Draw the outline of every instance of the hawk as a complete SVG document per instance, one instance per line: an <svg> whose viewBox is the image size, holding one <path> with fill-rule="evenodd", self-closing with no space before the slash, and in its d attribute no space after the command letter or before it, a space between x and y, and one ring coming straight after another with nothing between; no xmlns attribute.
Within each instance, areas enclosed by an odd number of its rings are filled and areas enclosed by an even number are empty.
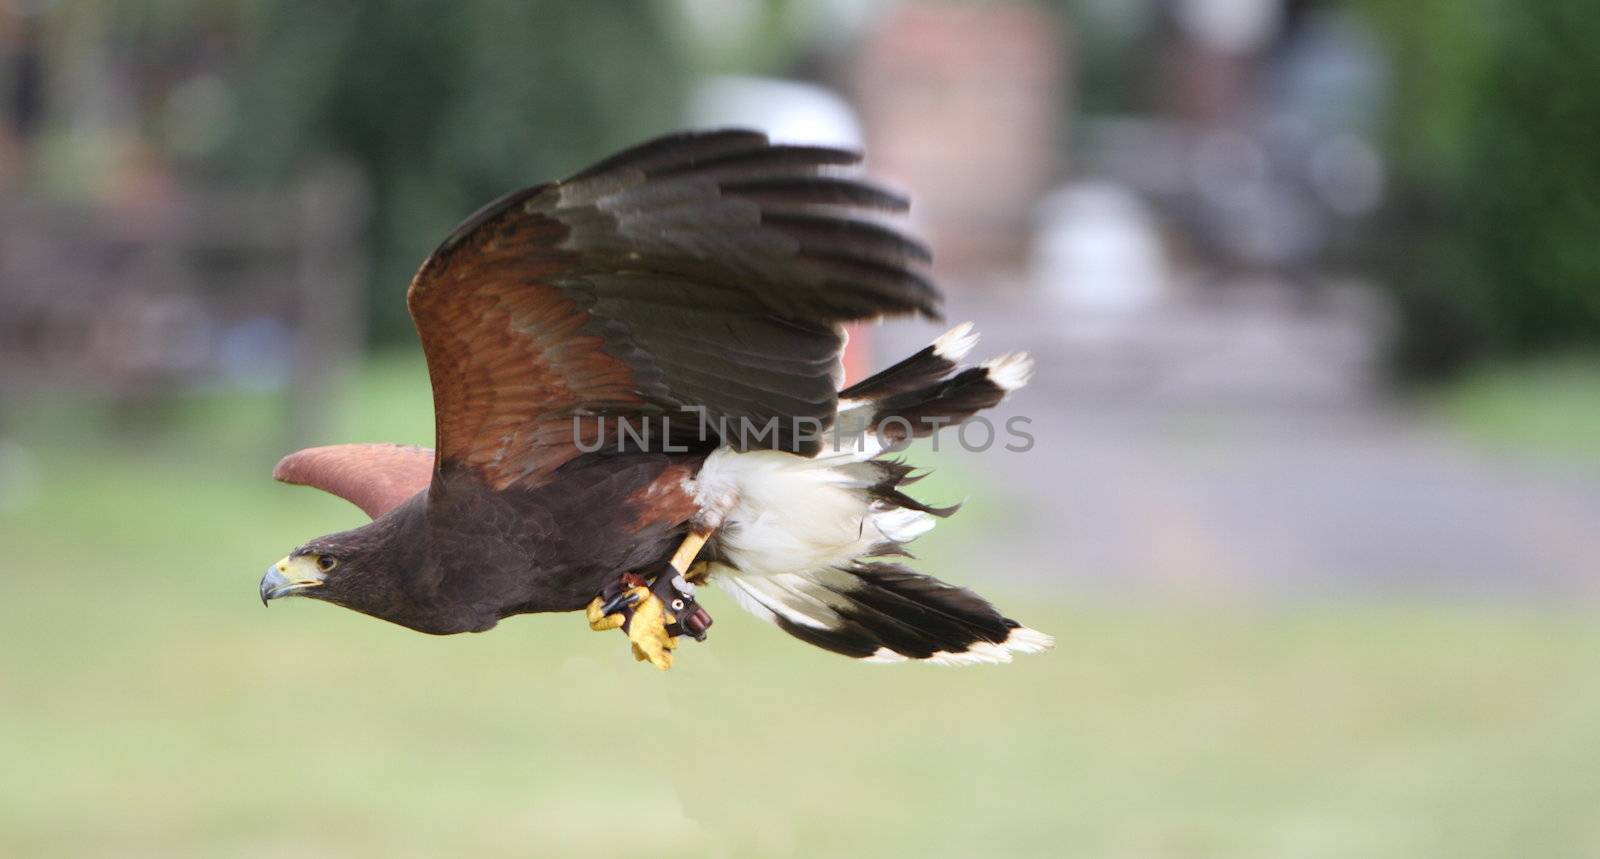
<svg viewBox="0 0 1600 859"><path fill-rule="evenodd" d="M806 643L867 661L998 662L1051 647L1052 638L1011 620L970 590L943 583L890 560L953 508L931 508L902 491L919 476L890 452L996 404L1028 379L1032 362L1020 352L963 368L976 336L963 324L884 371L839 391L846 323L908 313L938 318L941 296L928 278L929 251L884 221L909 203L855 175L860 154L826 147L775 144L758 131L718 130L672 134L626 149L564 180L511 192L468 217L420 266L406 296L426 359L435 408L436 448L352 443L298 451L276 465L276 480L318 488L352 502L373 519L367 525L307 541L268 569L259 586L263 602L290 596L318 599L429 634L482 632L514 614L583 611L592 629L624 629L637 658L668 669L681 635L704 639L712 618L695 600L695 585L717 584L745 608Z"/></svg>

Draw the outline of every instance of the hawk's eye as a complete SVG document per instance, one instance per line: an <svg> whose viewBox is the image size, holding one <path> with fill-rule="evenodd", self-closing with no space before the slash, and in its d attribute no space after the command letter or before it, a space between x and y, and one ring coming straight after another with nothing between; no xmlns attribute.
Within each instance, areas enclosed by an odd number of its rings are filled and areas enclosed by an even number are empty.
<svg viewBox="0 0 1600 859"><path fill-rule="evenodd" d="M336 558L330 555L323 554L318 556L316 562L319 569L324 572L328 572L335 568L338 562Z"/></svg>

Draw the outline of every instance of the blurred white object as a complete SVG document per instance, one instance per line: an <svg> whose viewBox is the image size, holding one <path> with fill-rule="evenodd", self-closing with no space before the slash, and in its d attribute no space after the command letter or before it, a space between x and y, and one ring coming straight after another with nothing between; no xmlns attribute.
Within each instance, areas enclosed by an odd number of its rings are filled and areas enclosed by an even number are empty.
<svg viewBox="0 0 1600 859"><path fill-rule="evenodd" d="M750 127L766 132L773 140L787 143L829 145L853 149L862 149L862 129L854 111L840 95L817 85L784 80L752 77L720 76L708 78L694 88L689 102L688 119L692 127Z"/></svg>
<svg viewBox="0 0 1600 859"><path fill-rule="evenodd" d="M1168 291L1169 269L1157 222L1141 198L1121 186L1104 182L1088 182L1065 187L1048 195L1038 208L1038 227L1031 264L1031 277L1037 289L1071 307L1123 313L1146 309L1160 302Z"/></svg>
<svg viewBox="0 0 1600 859"><path fill-rule="evenodd" d="M1265 46L1277 29L1282 15L1281 0L1179 0L1173 8L1174 16L1186 36L1207 49L1226 54L1240 54L1257 50Z"/></svg>

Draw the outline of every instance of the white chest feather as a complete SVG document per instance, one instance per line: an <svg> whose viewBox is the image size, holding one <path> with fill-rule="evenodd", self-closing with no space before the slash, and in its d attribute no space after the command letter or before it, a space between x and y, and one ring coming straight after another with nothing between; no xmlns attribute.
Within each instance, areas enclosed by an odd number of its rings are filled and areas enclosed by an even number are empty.
<svg viewBox="0 0 1600 859"><path fill-rule="evenodd" d="M874 504L861 473L841 464L772 451L737 452L724 448L712 453L690 487L704 511L705 524L716 529L717 548L730 564L749 575L766 576L845 565L886 541L906 542L932 527L933 518L917 511Z"/></svg>

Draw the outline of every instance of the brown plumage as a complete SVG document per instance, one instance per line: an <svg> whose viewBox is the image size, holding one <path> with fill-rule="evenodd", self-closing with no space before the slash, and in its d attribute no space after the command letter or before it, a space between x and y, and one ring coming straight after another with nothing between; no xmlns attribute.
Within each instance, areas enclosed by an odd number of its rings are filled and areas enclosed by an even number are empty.
<svg viewBox="0 0 1600 859"><path fill-rule="evenodd" d="M617 154L565 180L507 194L465 220L420 267L406 296L427 360L437 422L435 451L394 445L342 445L301 451L283 459L273 476L346 497L374 518L367 526L310 541L293 551L262 584L263 599L294 593L324 600L429 633L481 631L512 614L580 609L628 571L657 572L703 508L694 483L712 452L767 448L800 462L822 448L794 419L826 427L838 420L842 323L910 312L936 316L940 297L927 279L925 247L871 218L874 211L903 212L906 200L836 172L860 157L836 149L775 145L755 131L718 131L670 135ZM902 403L883 413L930 410L957 420L999 400L1006 387L979 370L977 395L959 397L889 385ZM895 489L908 470L886 469L861 486L861 510L915 504ZM984 616L972 641L1003 644L1009 629L985 602L972 595ZM729 423L762 426L775 419L778 428L754 443L722 432ZM739 550L737 544L714 539L706 557L726 566ZM954 362L911 373L928 384L943 385ZM946 633L927 654L966 646ZM647 429L642 438L619 432L618 420Z"/></svg>

